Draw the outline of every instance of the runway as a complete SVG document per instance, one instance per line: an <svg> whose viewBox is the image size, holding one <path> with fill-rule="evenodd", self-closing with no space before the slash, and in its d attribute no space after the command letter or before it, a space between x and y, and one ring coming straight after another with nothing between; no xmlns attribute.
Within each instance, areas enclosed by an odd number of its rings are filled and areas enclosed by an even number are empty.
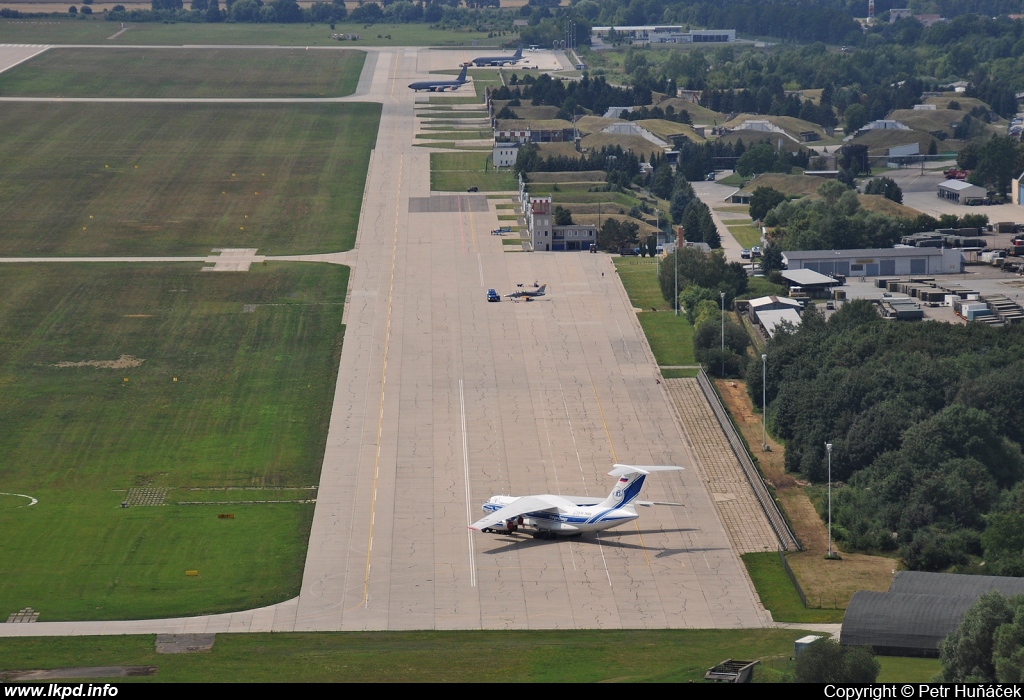
<svg viewBox="0 0 1024 700"><path fill-rule="evenodd" d="M675 412L633 311L606 254L510 252L489 230L499 225L493 200L482 194L457 196L452 211L410 212L410 198L429 197L429 150L413 146L415 94L405 86L448 58L424 48L373 49L360 82L361 99L384 104L364 195L356 248L338 260L353 264L345 321L347 326L301 592L297 599L254 611L168 620L0 625L0 636L188 632L454 629L731 628L772 626L720 521L698 465L692 462ZM682 465L686 471L651 475L641 499L683 504L642 508L636 524L583 538L551 541L473 533L466 526L482 516L481 504L494 493L607 495L614 480L606 474L614 463ZM533 302L486 302L488 287L504 293L535 280L548 283L548 296Z"/></svg>

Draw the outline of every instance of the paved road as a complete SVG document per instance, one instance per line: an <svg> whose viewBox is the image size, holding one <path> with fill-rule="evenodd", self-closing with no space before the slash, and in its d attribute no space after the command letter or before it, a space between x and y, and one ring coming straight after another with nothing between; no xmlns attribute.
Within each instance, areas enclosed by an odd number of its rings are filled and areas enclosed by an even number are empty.
<svg viewBox="0 0 1024 700"><path fill-rule="evenodd" d="M722 220L750 219L747 215L734 212L725 212L717 211L716 207L729 206L725 199L739 188L718 183L705 181L692 183L696 196L710 208L712 217L721 237L721 245L729 262L746 262L740 254L743 247L737 241Z"/></svg>
<svg viewBox="0 0 1024 700"><path fill-rule="evenodd" d="M480 195L455 197L449 212L411 213L410 198L429 197L429 152L412 146L414 95L404 86L444 57L423 49L380 49L367 64L366 99L383 102L380 129L367 180L356 248L344 260L354 263L345 317L347 328L301 592L297 599L258 610L167 620L0 625L0 636L177 632L338 630L758 627L770 626L717 514L700 466L692 461L665 387L657 382L655 365L631 307L605 255L511 252L487 231L498 225L495 209ZM613 481L605 474L614 462L683 465L686 471L653 476L643 498L683 504L642 509L637 525L575 540L547 541L472 533L465 526L480 516L480 503L494 493L607 494ZM549 283L549 296L534 302L487 304L485 289L508 290L535 279Z"/></svg>

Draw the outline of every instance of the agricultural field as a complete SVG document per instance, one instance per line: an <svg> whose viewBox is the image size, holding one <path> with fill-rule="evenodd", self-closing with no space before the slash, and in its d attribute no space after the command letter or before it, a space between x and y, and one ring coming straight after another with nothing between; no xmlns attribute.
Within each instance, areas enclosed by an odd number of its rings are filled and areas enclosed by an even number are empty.
<svg viewBox="0 0 1024 700"><path fill-rule="evenodd" d="M0 211L5 223L0 239L0 256L79 255L206 255L214 247L257 248L262 255L350 250L354 243L370 153L375 143L380 111L378 104L77 104L17 103L6 105L0 117L0 129L6 137L0 143Z"/></svg>
<svg viewBox="0 0 1024 700"><path fill-rule="evenodd" d="M0 529L4 534L4 576L0 578L0 616L30 606L41 612L41 620L148 618L251 608L287 599L298 592L326 435L343 336L342 313L349 269L336 265L269 263L245 273L203 273L198 264L27 264L6 264L0 277L0 424L0 478L6 491L39 499L35 506L9 495L0 500Z"/></svg>
<svg viewBox="0 0 1024 700"><path fill-rule="evenodd" d="M435 28L424 24L376 24L372 26L340 23L332 30L328 25L223 23L147 23L129 24L129 30L112 39L120 30L120 24L99 19L64 19L57 17L42 22L30 19L0 20L0 43L16 43L81 44L96 43L114 45L268 45L358 48L362 46L406 46L471 47L476 40L478 47L494 46L515 41L514 37L489 38L486 31L465 31ZM358 34L360 40L340 42L331 38L333 34Z"/></svg>
<svg viewBox="0 0 1024 700"><path fill-rule="evenodd" d="M176 97L219 98L338 97L352 94L358 82L366 54L356 50L310 52L301 48L279 49L164 49L159 51L128 48L94 49L56 48L45 52L9 71L0 74L0 95L12 96L108 97L170 98Z"/></svg>

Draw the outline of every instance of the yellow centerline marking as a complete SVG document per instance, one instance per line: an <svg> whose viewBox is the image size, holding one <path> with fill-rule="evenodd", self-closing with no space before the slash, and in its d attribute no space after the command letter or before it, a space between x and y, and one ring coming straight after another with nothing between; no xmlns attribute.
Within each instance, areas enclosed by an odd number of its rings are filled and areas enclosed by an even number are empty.
<svg viewBox="0 0 1024 700"><path fill-rule="evenodd" d="M396 196L395 219L389 287L386 306L386 319L380 394L379 400L378 425L370 510L370 516L362 601L345 611L365 606L368 601L368 591L371 567L372 544L375 520L375 513L381 451L387 363L390 338L394 287L397 253L397 242L399 206L401 200L400 196ZM404 164L404 155L401 155L399 164L398 189L396 195L400 194Z"/></svg>

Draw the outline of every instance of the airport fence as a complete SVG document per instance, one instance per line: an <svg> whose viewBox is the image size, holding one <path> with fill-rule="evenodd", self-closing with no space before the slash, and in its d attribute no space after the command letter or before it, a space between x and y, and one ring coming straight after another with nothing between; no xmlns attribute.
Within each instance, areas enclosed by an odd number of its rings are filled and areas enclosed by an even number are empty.
<svg viewBox="0 0 1024 700"><path fill-rule="evenodd" d="M746 476L749 483L779 541L781 548L788 551L798 551L802 549L758 471L748 451L733 422L706 372L702 367L697 377L699 386L710 404L727 439Z"/></svg>

